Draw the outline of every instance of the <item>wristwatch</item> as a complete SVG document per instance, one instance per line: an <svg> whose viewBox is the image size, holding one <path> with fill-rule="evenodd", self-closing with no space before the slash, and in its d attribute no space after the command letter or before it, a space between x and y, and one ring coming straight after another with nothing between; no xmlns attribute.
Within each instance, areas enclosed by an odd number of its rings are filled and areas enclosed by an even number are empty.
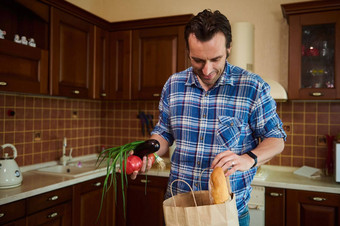
<svg viewBox="0 0 340 226"><path fill-rule="evenodd" d="M247 154L252 158L253 158L255 162L254 163L252 167L250 168L254 168L256 166L257 162L257 156L251 151L245 153Z"/></svg>

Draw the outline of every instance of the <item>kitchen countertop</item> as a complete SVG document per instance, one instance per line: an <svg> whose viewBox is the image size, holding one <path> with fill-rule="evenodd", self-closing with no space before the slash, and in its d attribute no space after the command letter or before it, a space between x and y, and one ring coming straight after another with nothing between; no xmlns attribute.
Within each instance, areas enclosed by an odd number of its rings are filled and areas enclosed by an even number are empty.
<svg viewBox="0 0 340 226"><path fill-rule="evenodd" d="M48 166L54 165L58 162L50 162L48 163L40 164L35 166L23 167L21 169L23 177L22 185L18 187L6 189L0 189L0 205L37 195L47 192L79 183L106 175L106 170L101 170L79 177L74 177L60 176L38 173L34 171L35 169ZM320 178L312 179L293 174L293 172L298 168L264 165L263 165L253 180L252 185L292 189L313 191L340 194L340 184L335 182L333 177L320 176ZM148 175L154 176L169 177L169 166L165 170L161 170L155 167L148 171Z"/></svg>

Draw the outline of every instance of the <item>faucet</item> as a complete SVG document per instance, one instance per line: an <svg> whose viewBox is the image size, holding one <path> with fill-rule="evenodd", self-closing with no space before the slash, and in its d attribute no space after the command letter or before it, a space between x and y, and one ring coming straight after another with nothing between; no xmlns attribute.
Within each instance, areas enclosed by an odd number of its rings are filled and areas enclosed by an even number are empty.
<svg viewBox="0 0 340 226"><path fill-rule="evenodd" d="M72 159L72 147L70 150L69 156L66 156L66 153L67 141L66 137L64 137L63 142L63 150L62 157L61 157L59 162L60 162L61 165L66 166L68 162Z"/></svg>

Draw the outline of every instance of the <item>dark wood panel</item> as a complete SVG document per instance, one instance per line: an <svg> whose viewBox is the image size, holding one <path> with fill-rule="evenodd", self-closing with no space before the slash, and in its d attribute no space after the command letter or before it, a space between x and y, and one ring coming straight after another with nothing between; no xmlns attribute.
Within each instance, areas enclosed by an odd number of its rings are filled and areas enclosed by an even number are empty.
<svg viewBox="0 0 340 226"><path fill-rule="evenodd" d="M131 99L131 61L132 51L131 47L132 43L132 31L128 30L130 31L125 31L111 32L110 35L110 78L108 81L110 89L110 95L111 99L120 99L127 100Z"/></svg>
<svg viewBox="0 0 340 226"><path fill-rule="evenodd" d="M41 94L48 94L48 52L39 48L35 48L28 46L15 43L11 41L5 40L0 40L0 82L2 82L0 89L2 91L9 91L30 93Z"/></svg>
<svg viewBox="0 0 340 226"><path fill-rule="evenodd" d="M265 190L265 222L266 226L284 226L285 224L285 189L278 188L266 187Z"/></svg>
<svg viewBox="0 0 340 226"><path fill-rule="evenodd" d="M76 98L91 98L94 96L93 77L94 51L94 26L76 17L56 9L52 8L51 31L51 62L50 66L51 76L51 80L50 91L51 95L55 95L66 96Z"/></svg>
<svg viewBox="0 0 340 226"><path fill-rule="evenodd" d="M13 220L21 218L25 216L25 200L22 200L18 201L10 203L4 205L0 205L0 213L2 217L0 217L0 225L2 225ZM15 225L17 224L12 224Z"/></svg>
<svg viewBox="0 0 340 226"><path fill-rule="evenodd" d="M287 194L286 217L286 225L295 226L293 225L300 226L335 225L340 225L340 195L336 194L306 191L292 190L287 190L286 196Z"/></svg>
<svg viewBox="0 0 340 226"><path fill-rule="evenodd" d="M185 68L185 45L183 36L184 26L175 26L171 27L158 28L135 30L133 32L133 44L132 83L132 99L147 100L152 100L150 99L158 100L161 94L162 89L169 76Z"/></svg>

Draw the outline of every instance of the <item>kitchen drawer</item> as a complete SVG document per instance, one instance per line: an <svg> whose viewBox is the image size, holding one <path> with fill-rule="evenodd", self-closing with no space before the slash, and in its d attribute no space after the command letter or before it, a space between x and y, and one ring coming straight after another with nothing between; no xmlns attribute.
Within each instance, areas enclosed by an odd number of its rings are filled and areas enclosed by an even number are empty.
<svg viewBox="0 0 340 226"><path fill-rule="evenodd" d="M27 217L27 226L46 225L48 224L53 225L61 225L65 226L67 225L71 225L72 221L72 209L71 202L66 202L39 212L31 215Z"/></svg>
<svg viewBox="0 0 340 226"><path fill-rule="evenodd" d="M26 205L27 211L27 215L29 215L40 210L48 208L67 201L72 199L72 187L70 186L65 188L64 188L45 193L27 199Z"/></svg>
<svg viewBox="0 0 340 226"><path fill-rule="evenodd" d="M0 206L0 225L2 225L6 223L25 216L25 200L22 200L18 201L10 203L3 205Z"/></svg>

